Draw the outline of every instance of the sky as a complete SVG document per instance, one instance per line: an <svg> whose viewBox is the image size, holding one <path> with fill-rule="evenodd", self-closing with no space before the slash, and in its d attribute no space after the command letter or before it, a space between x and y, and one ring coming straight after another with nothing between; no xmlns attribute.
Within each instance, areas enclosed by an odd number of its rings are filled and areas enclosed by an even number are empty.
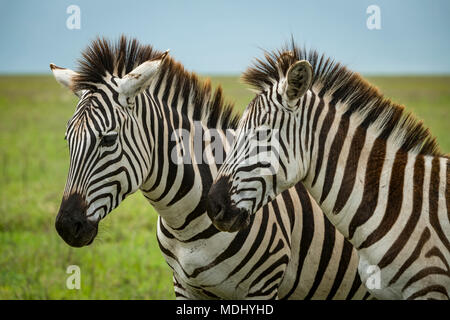
<svg viewBox="0 0 450 320"><path fill-rule="evenodd" d="M105 36L114 41L122 34L137 38L142 44L150 44L160 50L170 49L171 56L182 63L188 70L203 74L240 74L251 64L254 57L262 57L262 49L271 50L280 48L293 36L297 44L315 49L343 63L353 70L365 74L450 74L450 0L410 0L406 1L378 0L301 1L267 0L250 1L246 0L140 1L136 0L106 1L47 0L35 1L13 0L0 0L0 73L50 73L49 66L50 61L62 67L76 68L81 51L97 36ZM66 23L75 21L66 8L75 4L80 10L79 29L69 29ZM379 15L375 16L373 11L367 12L367 8L375 4L379 9ZM379 21L379 29L369 29L367 25L368 19L371 25Z"/></svg>

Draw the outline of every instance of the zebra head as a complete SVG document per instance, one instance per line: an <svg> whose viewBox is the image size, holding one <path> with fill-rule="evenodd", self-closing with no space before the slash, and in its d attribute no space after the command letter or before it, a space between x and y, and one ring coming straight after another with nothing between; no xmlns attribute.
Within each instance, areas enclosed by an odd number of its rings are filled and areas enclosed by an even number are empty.
<svg viewBox="0 0 450 320"><path fill-rule="evenodd" d="M215 226L222 231L234 232L243 228L249 224L252 215L260 208L273 199L282 191L296 184L305 173L299 153L292 151L298 142L293 128L299 128L301 105L310 93L309 89L312 82L313 72L310 64L307 60L293 61L287 71L283 72L281 67L276 67L278 75L275 80L262 86L257 95L247 107L239 124L235 140L227 156L209 193L208 206L208 214ZM288 51L283 57L288 60L293 58Z"/></svg>
<svg viewBox="0 0 450 320"><path fill-rule="evenodd" d="M158 57L140 64L122 77L106 72L98 83L90 83L88 88L80 89L73 84L81 75L71 70L50 65L54 76L58 82L71 89L79 98L75 113L69 121L65 136L69 147L70 159L70 166L62 201L55 223L56 231L70 246L79 247L91 244L97 234L99 221L118 205L124 198L138 189L147 175L150 160L148 155L136 151L143 143L143 132L134 107L140 95L149 85L157 73L167 52Z"/></svg>

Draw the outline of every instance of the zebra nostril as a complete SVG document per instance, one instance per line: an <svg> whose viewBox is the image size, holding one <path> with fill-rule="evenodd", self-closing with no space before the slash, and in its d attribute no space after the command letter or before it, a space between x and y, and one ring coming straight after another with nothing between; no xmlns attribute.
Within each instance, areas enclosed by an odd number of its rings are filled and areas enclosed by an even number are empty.
<svg viewBox="0 0 450 320"><path fill-rule="evenodd" d="M220 202L216 200L211 200L210 203L211 213L215 216L217 216L222 210L222 206Z"/></svg>
<svg viewBox="0 0 450 320"><path fill-rule="evenodd" d="M209 199L207 203L207 213L211 220L219 220L223 218L224 212L224 208L222 204L218 201L215 199Z"/></svg>
<svg viewBox="0 0 450 320"><path fill-rule="evenodd" d="M215 219L220 220L222 220L224 215L225 210L224 209L222 205L218 203L216 205L215 215Z"/></svg>
<svg viewBox="0 0 450 320"><path fill-rule="evenodd" d="M82 228L82 223L80 222L75 222L74 229L74 236L77 237L78 237Z"/></svg>
<svg viewBox="0 0 450 320"><path fill-rule="evenodd" d="M83 196L75 193L63 198L58 214L55 221L55 228L60 237L68 244L73 247L81 247L91 243L97 234L98 228L98 221L89 221L86 211L87 206Z"/></svg>

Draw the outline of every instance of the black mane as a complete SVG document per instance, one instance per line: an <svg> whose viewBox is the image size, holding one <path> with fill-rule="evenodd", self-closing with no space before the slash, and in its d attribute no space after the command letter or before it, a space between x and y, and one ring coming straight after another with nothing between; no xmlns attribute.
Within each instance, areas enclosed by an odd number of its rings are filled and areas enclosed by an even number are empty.
<svg viewBox="0 0 450 320"><path fill-rule="evenodd" d="M292 39L291 44L285 45L282 49L271 52L264 51L264 59L257 59L252 67L248 68L242 77L244 82L254 87L259 91L264 91L285 77L290 66L298 60L308 60L313 68L313 82L311 87L321 97L329 95L334 103L341 102L346 102L348 108L346 112L348 116L355 112L360 112L364 118L363 125L367 127L372 124L376 123L382 131L382 136L386 137L396 133L396 140L406 152L413 150L422 155L445 156L439 150L438 144L427 128L409 112L405 111L405 107L395 103L384 97L377 88L370 84L357 73L349 70L343 65L324 55L320 55L314 50L307 50L297 47Z"/></svg>
<svg viewBox="0 0 450 320"><path fill-rule="evenodd" d="M75 91L95 88L96 84L104 83L106 74L122 77L144 62L158 58L164 53L156 50L150 45L142 45L135 39L129 39L122 35L115 44L104 38L96 38L82 53L82 57L79 61L78 75L72 80L72 89ZM167 76L174 90L179 90L181 96L192 101L195 109L192 120L207 120L209 127L236 128L239 116L233 112L233 104L225 103L222 96L222 88L220 87L213 91L210 81L201 82L195 73L187 72L181 64L175 61L170 56L165 58L164 62L161 68L161 77Z"/></svg>

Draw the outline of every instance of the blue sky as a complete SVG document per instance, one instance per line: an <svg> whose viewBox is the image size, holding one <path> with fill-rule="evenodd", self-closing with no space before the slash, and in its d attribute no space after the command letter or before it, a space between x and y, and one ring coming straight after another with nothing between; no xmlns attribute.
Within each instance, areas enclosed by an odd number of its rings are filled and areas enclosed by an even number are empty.
<svg viewBox="0 0 450 320"><path fill-rule="evenodd" d="M136 37L142 42L163 50L170 48L172 56L184 64L189 70L205 74L238 74L245 70L255 56L261 56L261 49L275 49L283 45L293 35L297 43L326 53L356 71L366 74L413 74L450 73L450 1L444 0L423 1L417 0L401 1L367 0L315 1L244 1L201 0L195 1L140 1L134 0L108 1L44 0L38 1L0 1L0 73L49 73L49 62L74 69L83 48L98 35L116 39L121 33ZM73 4L81 8L81 30L71 30L66 27L67 7ZM369 15L365 12L369 5L377 5L381 11L381 30L370 30L365 26Z"/></svg>

